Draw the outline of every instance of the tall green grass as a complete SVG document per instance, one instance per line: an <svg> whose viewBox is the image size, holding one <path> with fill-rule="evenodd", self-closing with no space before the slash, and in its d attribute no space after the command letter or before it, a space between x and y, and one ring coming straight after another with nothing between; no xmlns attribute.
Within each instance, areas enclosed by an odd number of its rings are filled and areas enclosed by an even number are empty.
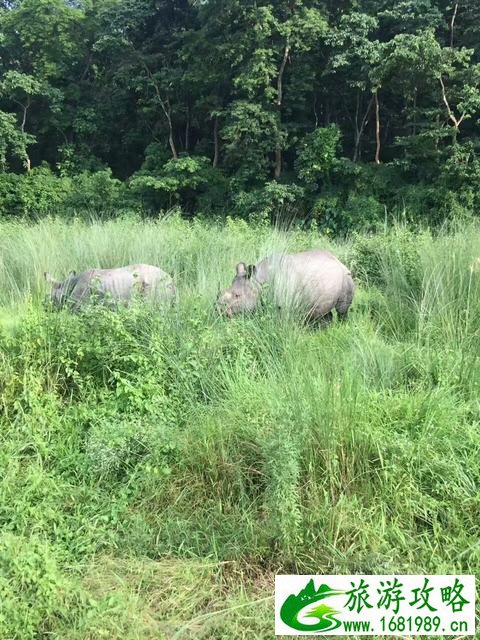
<svg viewBox="0 0 480 640"><path fill-rule="evenodd" d="M474 226L433 236L399 227L377 236L358 236L340 244L298 229L285 232L231 221L224 227L172 218L148 222L129 220L69 224L54 220L32 225L0 223L0 427L0 588L5 614L0 616L0 637L13 638L203 638L273 638L273 577L276 572L333 573L477 573L480 561L480 364L480 230ZM236 261L253 262L273 250L296 249L327 246L351 266L359 286L350 321L316 332L266 308L256 315L229 321L218 317L213 306L218 289L230 284ZM179 288L179 303L167 312L141 305L116 311L93 307L78 315L44 310L44 270L59 277L73 270L140 262L159 264L174 276Z"/></svg>

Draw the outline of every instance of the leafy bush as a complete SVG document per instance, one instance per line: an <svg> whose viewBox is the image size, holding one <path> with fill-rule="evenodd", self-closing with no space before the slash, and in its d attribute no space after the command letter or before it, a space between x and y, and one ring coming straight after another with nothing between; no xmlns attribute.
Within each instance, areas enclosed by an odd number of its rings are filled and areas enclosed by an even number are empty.
<svg viewBox="0 0 480 640"><path fill-rule="evenodd" d="M26 166L27 162L27 148L36 141L35 137L19 130L17 120L14 114L8 113L0 109L0 170L3 171L9 167L8 159L11 157L17 160L21 165Z"/></svg>
<svg viewBox="0 0 480 640"><path fill-rule="evenodd" d="M317 128L310 134L305 137L299 149L296 164L297 173L300 179L310 186L315 186L319 183L329 182L330 174L337 161L337 153L340 141L340 131L337 125L333 124L327 127L321 128Z"/></svg>
<svg viewBox="0 0 480 640"><path fill-rule="evenodd" d="M108 167L95 156L92 153L88 146L84 144L76 144L66 143L58 148L58 152L59 158L56 164L56 168L61 177L74 177L83 173L94 173L108 170Z"/></svg>
<svg viewBox="0 0 480 640"><path fill-rule="evenodd" d="M361 232L377 230L384 222L384 208L378 200L372 196L350 194L345 202L341 193L328 193L317 199L312 207L312 217L320 230L326 233L338 235L343 235L355 230Z"/></svg>
<svg viewBox="0 0 480 640"><path fill-rule="evenodd" d="M168 476L171 470L167 460L175 450L167 438L166 433L160 422L147 421L134 417L113 414L95 420L88 434L86 445L87 463L93 475L112 479L126 477L134 472L135 465L146 460L150 461L149 468L153 470L159 479L163 476Z"/></svg>
<svg viewBox="0 0 480 640"><path fill-rule="evenodd" d="M248 192L241 191L233 195L234 209L237 215L252 222L287 222L291 222L301 215L303 199L305 195L305 189L301 186L294 184L283 184L273 181L267 183L261 188Z"/></svg>
<svg viewBox="0 0 480 640"><path fill-rule="evenodd" d="M21 640L32 640L49 634L53 625L66 615L75 593L72 583L64 576L59 568L55 554L47 543L33 537L28 539L5 533L0 538L0 637Z"/></svg>
<svg viewBox="0 0 480 640"><path fill-rule="evenodd" d="M129 183L129 188L135 198L139 199L143 205L152 211L170 208L179 203L186 212L193 212L200 198L204 197L204 203L215 202L217 197L225 191L226 184L219 170L212 168L210 160L206 157L183 155L176 160L170 159L155 171L152 167L152 161L149 157L143 168L132 177Z"/></svg>
<svg viewBox="0 0 480 640"><path fill-rule="evenodd" d="M401 226L397 226L386 233L375 235L356 235L354 240L352 263L356 276L366 283L384 287L389 285L388 279L395 273L404 275L406 281L413 289L418 291L422 278L421 236Z"/></svg>
<svg viewBox="0 0 480 640"><path fill-rule="evenodd" d="M110 169L91 173L85 172L74 177L59 177L46 167L38 167L26 174L0 173L0 217L17 217L39 218L50 215L59 215L68 216L72 212L100 215L106 214L110 215L115 214L123 203L122 196L124 188L121 182L113 177Z"/></svg>
<svg viewBox="0 0 480 640"><path fill-rule="evenodd" d="M110 169L91 173L84 172L72 178L71 190L65 201L65 206L77 210L86 210L96 214L108 214L113 215L117 213L118 209L123 203L122 197L124 190L122 183L117 179L113 177Z"/></svg>
<svg viewBox="0 0 480 640"><path fill-rule="evenodd" d="M129 309L121 308L114 311L104 306L85 305L80 314L71 314L66 310L49 315L34 314L21 326L25 347L21 356L27 363L33 360L43 360L41 375L55 381L57 392L70 396L102 388L112 390L117 411L128 412L161 414L167 419L168 407L164 406L164 392L157 382L157 378L165 366L162 359L161 314L155 314L145 305L139 304Z"/></svg>
<svg viewBox="0 0 480 640"><path fill-rule="evenodd" d="M455 192L471 192L475 199L475 204L478 205L479 193L478 187L480 179L480 150L477 142L468 141L462 145L456 145L452 148L452 152L441 168L440 181L443 181L448 189Z"/></svg>
<svg viewBox="0 0 480 640"><path fill-rule="evenodd" d="M38 167L26 174L0 173L0 217L14 217L14 216L35 218L53 214L62 209L72 188L71 181L67 178L58 178L47 167Z"/></svg>

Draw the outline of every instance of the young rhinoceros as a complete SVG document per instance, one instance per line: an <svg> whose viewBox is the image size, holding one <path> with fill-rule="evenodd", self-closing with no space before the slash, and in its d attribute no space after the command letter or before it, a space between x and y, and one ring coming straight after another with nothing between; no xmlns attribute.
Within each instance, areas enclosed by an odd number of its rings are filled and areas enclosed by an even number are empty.
<svg viewBox="0 0 480 640"><path fill-rule="evenodd" d="M353 299L355 288L350 271L333 255L327 251L312 250L294 254L273 255L264 259L255 266L246 267L245 263L239 263L236 268L236 275L231 286L218 299L219 308L230 317L237 313L253 311L256 307L262 294L263 286L268 282L273 294L273 299L278 307L297 310L309 321L323 320L329 322L332 318L332 310L335 309L340 318L345 318Z"/></svg>
<svg viewBox="0 0 480 640"><path fill-rule="evenodd" d="M165 301L173 301L176 291L171 277L158 267L144 264L139 264L109 269L94 269L78 274L72 272L64 282L55 281L48 273L44 274L46 279L52 286L50 300L55 306L60 307L67 303L71 304L77 311L82 304L91 299L96 299L102 301L127 302L136 294L142 297Z"/></svg>

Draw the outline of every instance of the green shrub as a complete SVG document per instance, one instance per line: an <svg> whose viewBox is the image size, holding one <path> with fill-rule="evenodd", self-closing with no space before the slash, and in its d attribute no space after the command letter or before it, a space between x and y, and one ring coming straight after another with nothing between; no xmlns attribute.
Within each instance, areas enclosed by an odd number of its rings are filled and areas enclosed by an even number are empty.
<svg viewBox="0 0 480 640"><path fill-rule="evenodd" d="M357 278L366 283L382 287L389 286L389 280L395 273L403 276L406 284L413 290L417 290L421 284L422 278L421 235L401 226L397 226L385 233L373 235L356 235L354 240L352 262L353 269Z"/></svg>
<svg viewBox="0 0 480 640"><path fill-rule="evenodd" d="M6 533L0 537L0 637L15 640L32 640L49 635L53 627L69 614L69 609L72 605L76 590L71 581L60 570L55 555L50 545L35 538L22 538Z"/></svg>
<svg viewBox="0 0 480 640"><path fill-rule="evenodd" d="M85 172L77 175L72 178L72 186L71 191L65 201L65 206L77 211L81 211L85 210L97 214L116 215L120 207L123 203L122 197L124 190L122 183L117 179L113 177L110 169L105 170L92 173Z"/></svg>
<svg viewBox="0 0 480 640"><path fill-rule="evenodd" d="M0 213L2 217L12 217L25 215L25 204L23 201L21 192L24 181L24 176L22 175L11 173L0 173Z"/></svg>
<svg viewBox="0 0 480 640"><path fill-rule="evenodd" d="M113 177L110 170L79 174L72 178L58 176L45 167L39 167L26 174L0 173L0 217L26 217L34 219L52 215L68 216L72 213L103 215L116 215L122 203L123 186L121 182Z"/></svg>
<svg viewBox="0 0 480 640"><path fill-rule="evenodd" d="M344 235L352 231L365 232L377 230L385 224L385 209L377 199L373 196L350 194L345 202L342 194L327 193L316 200L312 209L312 217L321 231L329 234Z"/></svg>
<svg viewBox="0 0 480 640"><path fill-rule="evenodd" d="M126 412L150 413L161 409L164 392L156 380L166 366L163 360L163 343L161 327L162 319L160 314L155 315L148 307L140 304L133 309L121 308L115 311L104 306L85 305L80 314L72 314L67 310L43 315L35 314L20 328L24 346L19 356L26 366L36 362L39 366L38 373L55 385L57 393L67 396L105 390L113 391L116 409Z"/></svg>
<svg viewBox="0 0 480 640"><path fill-rule="evenodd" d="M337 153L340 142L341 132L337 125L332 124L327 127L321 128L317 128L311 133L305 136L299 149L296 164L296 168L299 179L308 185L315 186L319 183L328 183L330 179L330 175L337 162Z"/></svg>
<svg viewBox="0 0 480 640"><path fill-rule="evenodd" d="M72 189L71 181L67 178L58 178L48 168L40 167L34 169L27 174L0 173L0 217L28 217L32 219L54 214L62 210Z"/></svg>
<svg viewBox="0 0 480 640"><path fill-rule="evenodd" d="M184 155L176 159L169 159L161 166L155 166L151 158L148 158L141 170L132 176L128 184L133 198L139 201L148 209L155 212L179 205L187 212L193 213L201 198L204 206L215 203L217 207L221 204L215 201L218 196L222 197L226 190L226 182L222 174L219 170L212 167L209 159L202 156L192 156Z"/></svg>
<svg viewBox="0 0 480 640"><path fill-rule="evenodd" d="M301 216L303 199L305 195L305 190L302 186L295 184L283 184L273 181L267 183L261 188L248 192L240 191L234 194L233 199L235 214L253 223L263 222L282 223L289 223Z"/></svg>
<svg viewBox="0 0 480 640"><path fill-rule="evenodd" d="M164 426L161 421L143 420L133 416L123 416L119 414L114 414L103 417L94 418L86 440L86 456L87 464L92 474L104 478L112 479L127 478L129 474L133 474L136 465L142 462L147 462L149 470L153 470L160 482L161 476L168 476L171 471L168 461L174 452L174 448L168 439Z"/></svg>

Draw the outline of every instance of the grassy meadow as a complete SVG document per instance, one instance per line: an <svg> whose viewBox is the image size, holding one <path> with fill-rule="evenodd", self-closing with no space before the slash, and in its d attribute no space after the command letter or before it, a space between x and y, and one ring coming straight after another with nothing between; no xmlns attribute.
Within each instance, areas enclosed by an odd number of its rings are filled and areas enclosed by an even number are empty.
<svg viewBox="0 0 480 640"><path fill-rule="evenodd" d="M273 638L273 582L275 573L480 573L480 226L451 227L434 235L397 226L373 236L355 236L337 243L312 231L282 231L232 220L221 226L171 217L154 222L128 218L92 223L48 220L33 224L0 222L0 639L146 640ZM237 261L254 262L272 250L328 247L353 270L359 289L348 321L317 332L268 308L255 315L228 320L218 316L213 305L219 290L230 284ZM156 263L174 276L180 293L177 305L166 311L140 304L116 311L92 307L77 315L45 308L44 270L62 278L72 269L115 266L138 262Z"/></svg>

